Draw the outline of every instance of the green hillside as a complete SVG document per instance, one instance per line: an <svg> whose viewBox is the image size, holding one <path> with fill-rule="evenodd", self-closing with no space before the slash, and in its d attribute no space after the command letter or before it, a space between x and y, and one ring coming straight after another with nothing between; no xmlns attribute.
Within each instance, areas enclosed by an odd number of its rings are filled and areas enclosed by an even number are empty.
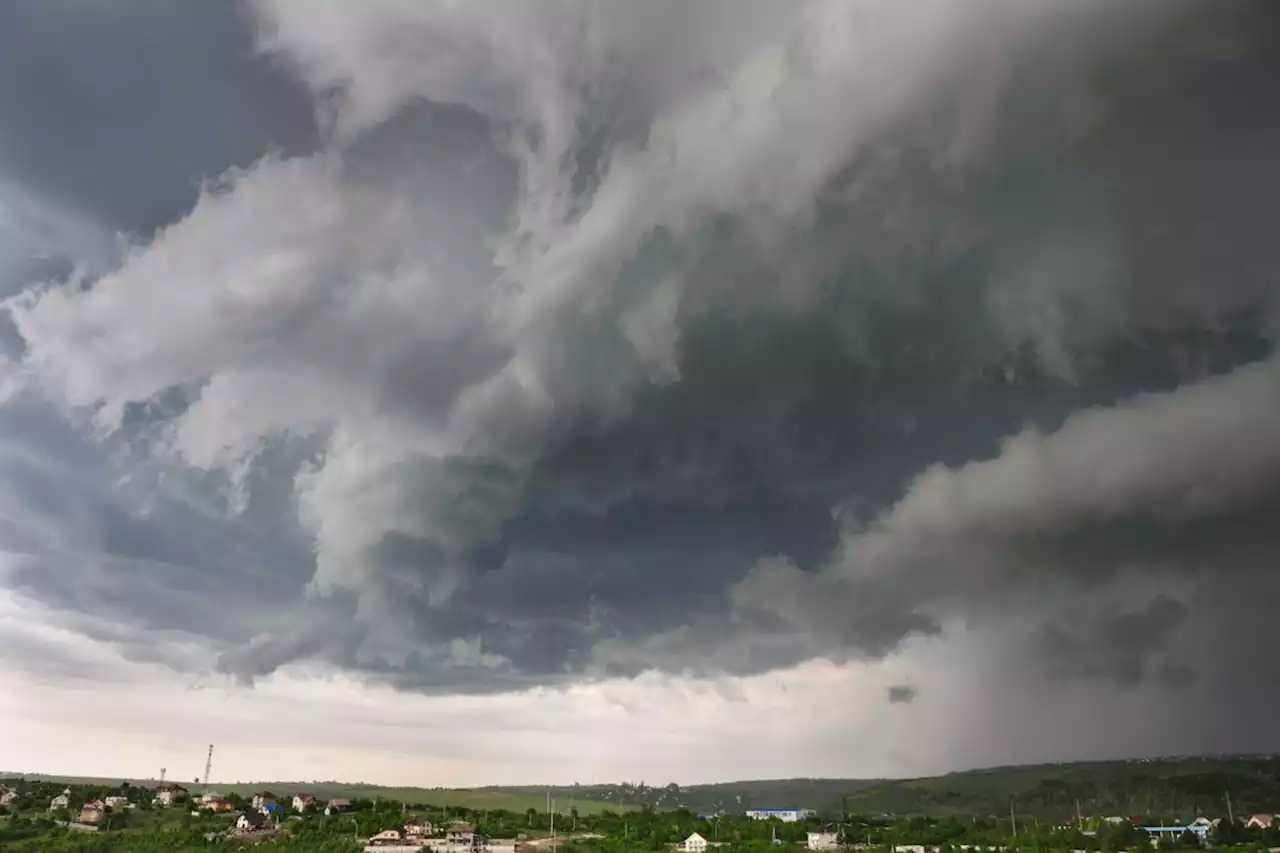
<svg viewBox="0 0 1280 853"><path fill-rule="evenodd" d="M1008 814L1011 797L1018 813L1050 818L1065 818L1075 813L1077 800L1084 814L1148 815L1227 814L1226 798L1229 793L1235 813L1271 812L1280 806L1280 758L1256 756L1160 759L1040 765L986 769L923 779L899 780L863 788L848 797L848 810L863 813L962 815Z"/></svg>
<svg viewBox="0 0 1280 853"><path fill-rule="evenodd" d="M1153 759L1018 766L959 772L931 778L896 780L839 779L801 779L746 781L692 786L629 784L579 786L575 789L577 798L618 805L704 812L741 812L750 808L798 806L837 816L845 808L850 814L956 816L1009 815L1011 797L1018 814L1048 819L1064 819L1075 814L1077 800L1085 815L1225 815L1228 791L1236 814L1280 811L1280 759L1262 756ZM528 787L488 788L511 795L532 796L543 789Z"/></svg>
<svg viewBox="0 0 1280 853"><path fill-rule="evenodd" d="M695 813L712 813L721 811L739 813L747 809L796 806L812 808L838 806L842 797L870 786L881 784L883 780L797 778L781 780L759 780L683 786L674 783L658 787L627 783L576 786L570 789L561 789L560 798L571 793L576 797L609 804L613 807L643 807L658 810L686 809ZM485 789L513 795L529 795L544 789L518 786Z"/></svg>

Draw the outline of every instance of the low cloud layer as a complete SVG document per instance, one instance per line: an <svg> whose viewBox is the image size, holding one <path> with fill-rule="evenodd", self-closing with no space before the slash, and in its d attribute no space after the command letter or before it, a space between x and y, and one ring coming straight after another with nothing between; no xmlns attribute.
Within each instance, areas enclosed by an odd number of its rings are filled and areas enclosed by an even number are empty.
<svg viewBox="0 0 1280 853"><path fill-rule="evenodd" d="M3 409L0 582L137 659L155 636L208 649L160 655L177 672L214 670L248 684L290 665L317 665L413 692L488 693L660 674L748 677L811 661L887 661L912 643L947 645L959 625L1018 651L1009 676L1152 697L1236 689L1260 665L1274 629L1249 588L1271 592L1280 460L1280 370L1273 354L1280 256L1270 231L1278 183L1274 11L1264 3L812 0L808 2L473 4L260 0L237 7L199 3L139 22L132 5L102 4L103 27L136 28L143 49L96 85L129 94L129 116L93 145L59 129L93 125L102 98L85 78L29 75L55 106L5 95L0 113L23 128L0 141L0 178L22 188L0 207L0 274L6 291ZM25 33L53 33L64 51L88 38L82 14L56 2L22 14ZM199 80L207 110L186 114L157 79ZM934 689L914 680L881 693L896 707ZM96 164L93 180L71 181L65 163ZM219 36L193 52L178 49L206 30Z"/></svg>

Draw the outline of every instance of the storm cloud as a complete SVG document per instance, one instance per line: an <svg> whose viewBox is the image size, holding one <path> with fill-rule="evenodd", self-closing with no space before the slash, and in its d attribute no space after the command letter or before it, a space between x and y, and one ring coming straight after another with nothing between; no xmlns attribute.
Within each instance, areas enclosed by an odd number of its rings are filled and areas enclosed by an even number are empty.
<svg viewBox="0 0 1280 853"><path fill-rule="evenodd" d="M1277 15L1267 4L1040 0L424 3L260 0L240 6L101 4L93 27L69 4L16 4L0 52L24 74L3 76L0 186L21 186L0 209L0 272L7 290L3 395L14 449L1 454L3 584L64 614L89 614L105 640L140 656L146 635L207 644L214 669L247 683L294 663L315 662L408 691L487 693L658 673L746 677L812 660L881 661L913 642L944 644L959 624L1010 639L1030 671L1059 683L1206 691L1229 625L1269 637L1266 615L1220 590L1272 582L1280 460L1280 368L1274 356L1280 250L1271 232L1280 193ZM138 40L116 63L77 49L107 50L101 26ZM915 682L887 687L889 703L913 702ZM3 49L49 38L65 53ZM243 606L217 608L227 588L242 591ZM166 665L199 670L191 654L172 654Z"/></svg>

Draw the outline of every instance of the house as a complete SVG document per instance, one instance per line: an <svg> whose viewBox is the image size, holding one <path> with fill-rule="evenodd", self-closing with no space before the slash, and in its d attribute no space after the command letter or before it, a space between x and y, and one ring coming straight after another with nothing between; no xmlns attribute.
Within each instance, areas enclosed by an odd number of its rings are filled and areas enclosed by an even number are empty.
<svg viewBox="0 0 1280 853"><path fill-rule="evenodd" d="M1250 817L1246 823L1246 826L1252 828L1261 828L1265 829L1270 827L1275 817L1270 814L1255 814Z"/></svg>
<svg viewBox="0 0 1280 853"><path fill-rule="evenodd" d="M83 824L96 824L104 818L105 814L105 807L101 800L94 800L84 805L77 815L76 822Z"/></svg>
<svg viewBox="0 0 1280 853"><path fill-rule="evenodd" d="M71 793L69 787L51 800L50 806L50 810L62 808L69 808Z"/></svg>
<svg viewBox="0 0 1280 853"><path fill-rule="evenodd" d="M418 839L424 838L433 834L434 828L431 822L416 817L411 819L404 824L403 830L405 838Z"/></svg>
<svg viewBox="0 0 1280 853"><path fill-rule="evenodd" d="M214 794L206 795L201 798L201 808L217 813L231 811L234 809L234 804L228 799L220 795Z"/></svg>
<svg viewBox="0 0 1280 853"><path fill-rule="evenodd" d="M294 811L298 812L302 812L309 807L314 805L316 801L315 795L308 793L299 793L293 797L292 804Z"/></svg>
<svg viewBox="0 0 1280 853"><path fill-rule="evenodd" d="M271 817L275 817L278 821L284 811L283 806L276 802L266 802L259 810L264 816Z"/></svg>
<svg viewBox="0 0 1280 853"><path fill-rule="evenodd" d="M694 832L682 842L679 849L685 853L705 853L708 846L708 842L701 834Z"/></svg>
<svg viewBox="0 0 1280 853"><path fill-rule="evenodd" d="M121 795L114 795L104 798L104 804L106 807L114 810L128 808L130 805L128 797Z"/></svg>
<svg viewBox="0 0 1280 853"><path fill-rule="evenodd" d="M345 798L334 798L329 801L325 808L324 813L326 816L349 809L351 804L349 799Z"/></svg>
<svg viewBox="0 0 1280 853"><path fill-rule="evenodd" d="M1195 835L1202 844L1206 840L1210 826L1207 822L1203 826L1183 825L1161 826L1147 826L1143 827L1150 837L1153 844L1165 839L1178 840L1188 833Z"/></svg>
<svg viewBox="0 0 1280 853"><path fill-rule="evenodd" d="M259 810L269 803L275 803L278 799L277 795L267 790L263 790L254 794L251 800L251 805L253 809Z"/></svg>
<svg viewBox="0 0 1280 853"><path fill-rule="evenodd" d="M463 823L456 823L446 832L446 849L451 853L478 853L487 849L488 845L488 838L479 832L473 824Z"/></svg>
<svg viewBox="0 0 1280 853"><path fill-rule="evenodd" d="M168 783L157 786L154 802L159 805L167 807L186 798L188 794L188 790L179 785L172 783Z"/></svg>
<svg viewBox="0 0 1280 853"><path fill-rule="evenodd" d="M401 834L398 830L393 829L389 829L376 834L369 839L369 844L373 846L388 846L399 845L402 839Z"/></svg>
<svg viewBox="0 0 1280 853"><path fill-rule="evenodd" d="M267 824L267 817L260 811L247 811L240 814L237 818L235 825L236 829L243 832L254 831L262 829Z"/></svg>
<svg viewBox="0 0 1280 853"><path fill-rule="evenodd" d="M796 808L772 808L768 809L761 809L747 810L745 813L747 817L756 820L778 819L783 822L797 822L815 814L815 810Z"/></svg>
<svg viewBox="0 0 1280 853"><path fill-rule="evenodd" d="M836 833L826 832L809 832L807 835L807 848L810 850L829 850L838 847L838 837Z"/></svg>
<svg viewBox="0 0 1280 853"><path fill-rule="evenodd" d="M0 795L0 806L9 806L16 802L19 796L18 792L13 790L4 790Z"/></svg>

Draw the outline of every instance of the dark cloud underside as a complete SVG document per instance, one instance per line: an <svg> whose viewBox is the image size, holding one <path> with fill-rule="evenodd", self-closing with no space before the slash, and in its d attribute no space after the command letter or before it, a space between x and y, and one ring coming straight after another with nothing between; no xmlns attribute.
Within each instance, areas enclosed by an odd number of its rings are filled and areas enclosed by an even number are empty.
<svg viewBox="0 0 1280 853"><path fill-rule="evenodd" d="M1280 373L1273 356L1280 251L1270 233L1280 186L1276 14L1266 4L977 2L960 16L945 3L679 4L527 4L507 16L495 7L261 0L251 4L15 4L0 13L0 175L110 231L140 234L136 250L73 277L76 239L57 240L62 264L13 260L26 292L10 302L9 410L57 420L60 430L22 429L0 519L4 547L22 556L4 582L51 606L146 631L186 631L207 639L222 670L247 681L299 660L319 660L412 690L494 691L641 672L748 675L810 659L880 659L915 637L945 643L953 626L1033 625L1020 639L1030 670L1063 684L1212 689L1192 638L1222 638L1222 620L1265 633L1264 619L1213 593L1268 577L1278 542L1270 524L1280 463ZM888 703L913 703L921 686L888 686ZM85 466L43 464L65 452L84 456ZM212 610L230 589L243 606Z"/></svg>

